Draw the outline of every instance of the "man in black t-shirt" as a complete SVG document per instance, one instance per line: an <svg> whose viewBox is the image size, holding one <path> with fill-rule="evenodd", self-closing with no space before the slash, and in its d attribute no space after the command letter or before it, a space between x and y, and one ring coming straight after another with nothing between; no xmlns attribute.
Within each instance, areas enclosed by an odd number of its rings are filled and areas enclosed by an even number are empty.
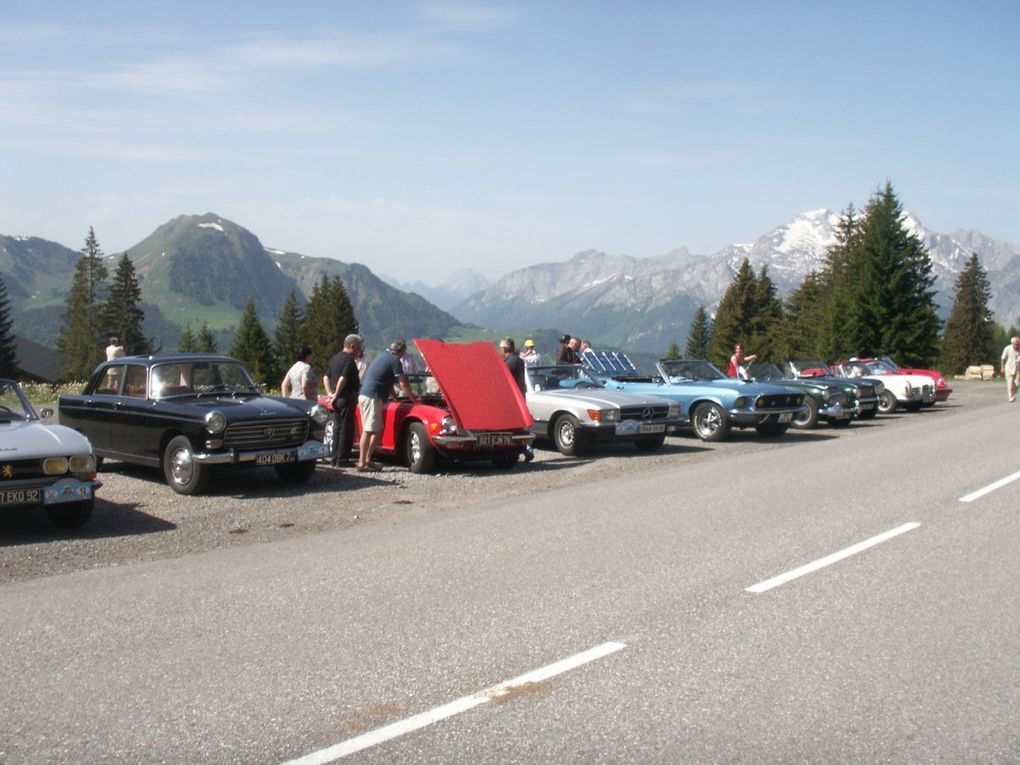
<svg viewBox="0 0 1020 765"><path fill-rule="evenodd" d="M349 464L355 429L355 408L358 404L358 397L361 385L356 360L362 350L362 338L356 334L350 334L345 338L343 350L334 355L330 361L324 385L327 396L333 408L333 448L332 462L334 466Z"/></svg>

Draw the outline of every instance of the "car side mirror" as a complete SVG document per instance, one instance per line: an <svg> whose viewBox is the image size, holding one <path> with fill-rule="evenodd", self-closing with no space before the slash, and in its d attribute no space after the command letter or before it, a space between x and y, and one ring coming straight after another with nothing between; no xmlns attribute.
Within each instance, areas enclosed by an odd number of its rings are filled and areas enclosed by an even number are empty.
<svg viewBox="0 0 1020 765"><path fill-rule="evenodd" d="M51 418L54 414L54 410L49 407L45 407L40 410L40 415L42 419L47 419Z"/></svg>

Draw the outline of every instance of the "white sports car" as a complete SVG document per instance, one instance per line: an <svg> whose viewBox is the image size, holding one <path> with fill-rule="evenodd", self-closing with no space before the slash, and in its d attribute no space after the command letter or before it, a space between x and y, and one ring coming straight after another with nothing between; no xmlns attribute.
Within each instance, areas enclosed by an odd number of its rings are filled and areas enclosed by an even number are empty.
<svg viewBox="0 0 1020 765"><path fill-rule="evenodd" d="M879 360L864 361L853 359L831 367L834 375L850 378L871 378L880 380L885 385L885 391L879 395L879 411L883 414L893 413L899 406L911 411L917 411L923 406L935 402L935 385L931 376L902 374L896 369Z"/></svg>
<svg viewBox="0 0 1020 765"><path fill-rule="evenodd" d="M93 511L94 493L102 484L96 479L96 457L92 446L87 437L68 427L43 423L16 381L0 378L0 510L16 507L43 506L53 524L65 527L79 527L87 521Z"/></svg>
<svg viewBox="0 0 1020 765"><path fill-rule="evenodd" d="M681 424L679 404L661 397L606 389L604 385L589 375L582 367L574 365L528 367L526 400L533 419L532 430L537 438L550 439L561 454L572 456L583 454L593 441L632 441L639 450L649 452L657 450L663 445L666 435L675 432Z"/></svg>

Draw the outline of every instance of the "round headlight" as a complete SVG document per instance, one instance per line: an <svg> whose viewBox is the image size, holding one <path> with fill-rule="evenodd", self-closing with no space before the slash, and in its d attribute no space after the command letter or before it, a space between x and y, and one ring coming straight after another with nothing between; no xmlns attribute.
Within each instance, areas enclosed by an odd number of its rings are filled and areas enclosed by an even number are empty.
<svg viewBox="0 0 1020 765"><path fill-rule="evenodd" d="M830 402L835 391L832 387L826 387L823 391L822 397L824 402Z"/></svg>
<svg viewBox="0 0 1020 765"><path fill-rule="evenodd" d="M223 431L226 425L225 415L218 411L214 410L209 412L205 415L205 424L207 431L213 434L219 433Z"/></svg>
<svg viewBox="0 0 1020 765"><path fill-rule="evenodd" d="M329 410L324 406L320 404L316 404L309 410L308 414L315 423L323 426L329 418Z"/></svg>
<svg viewBox="0 0 1020 765"><path fill-rule="evenodd" d="M68 462L66 458L62 457L48 457L43 462L43 472L47 475L58 475L66 473L68 468Z"/></svg>
<svg viewBox="0 0 1020 765"><path fill-rule="evenodd" d="M456 433L457 427L454 419L450 414L443 417L441 424L441 429L443 433L450 434Z"/></svg>
<svg viewBox="0 0 1020 765"><path fill-rule="evenodd" d="M83 455L74 455L69 458L69 467L72 473L90 473L95 471L93 455L85 454Z"/></svg>
<svg viewBox="0 0 1020 765"><path fill-rule="evenodd" d="M749 401L748 397L744 396L740 396L735 399L734 404L735 408L746 408Z"/></svg>
<svg viewBox="0 0 1020 765"><path fill-rule="evenodd" d="M876 381L874 388L876 394L882 394L885 390L885 384L880 381Z"/></svg>

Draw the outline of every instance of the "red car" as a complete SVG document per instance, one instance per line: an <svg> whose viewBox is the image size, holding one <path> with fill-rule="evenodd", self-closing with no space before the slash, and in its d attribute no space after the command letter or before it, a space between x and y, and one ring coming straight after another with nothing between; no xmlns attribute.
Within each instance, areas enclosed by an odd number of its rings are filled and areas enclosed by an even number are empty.
<svg viewBox="0 0 1020 765"><path fill-rule="evenodd" d="M905 368L897 364L888 356L880 356L875 359L867 358L856 359L865 362L875 360L882 361L896 369L900 374L917 375L925 375L931 378L935 384L935 401L925 404L925 406L934 406L934 403L947 401L953 389L947 383L944 377L939 371L931 369Z"/></svg>
<svg viewBox="0 0 1020 765"><path fill-rule="evenodd" d="M378 449L380 453L397 456L415 473L433 473L443 460L460 461L486 460L499 467L514 467L526 446L533 442L532 419L525 400L494 344L482 341L463 344L446 343L440 340L414 339L429 371L406 375L419 402L413 404L396 391L398 398L387 401L384 412L384 428ZM324 442L331 447L333 434L332 419L327 425ZM357 412L356 444L361 431L360 416Z"/></svg>

